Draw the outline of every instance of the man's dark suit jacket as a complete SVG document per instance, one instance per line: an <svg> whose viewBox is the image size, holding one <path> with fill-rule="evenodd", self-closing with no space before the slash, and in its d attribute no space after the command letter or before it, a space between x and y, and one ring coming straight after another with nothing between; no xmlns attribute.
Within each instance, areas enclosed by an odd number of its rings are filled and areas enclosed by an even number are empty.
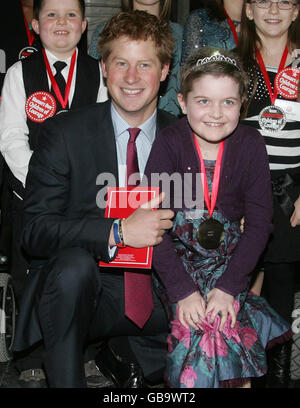
<svg viewBox="0 0 300 408"><path fill-rule="evenodd" d="M14 346L15 352L24 349L41 339L41 331L39 326L36 305L46 273L46 262L61 249L71 247L85 248L97 258L109 262L108 240L113 220L104 218L104 208L97 207L96 200L98 192L105 187L105 183L96 185L97 175L110 172L114 177L118 186L118 169L116 145L111 116L111 103L109 101L99 104L95 104L57 116L46 121L41 132L38 146L31 158L26 184L26 193L24 202L25 216L25 226L22 243L26 252L32 260L28 280L20 310ZM177 119L163 111L158 111L157 120L157 131L167 126Z"/></svg>

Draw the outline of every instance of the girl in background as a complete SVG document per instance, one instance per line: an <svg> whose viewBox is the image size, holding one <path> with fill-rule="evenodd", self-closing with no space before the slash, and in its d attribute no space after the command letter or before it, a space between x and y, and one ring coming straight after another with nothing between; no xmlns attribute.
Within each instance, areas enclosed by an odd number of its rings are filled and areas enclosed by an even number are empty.
<svg viewBox="0 0 300 408"><path fill-rule="evenodd" d="M185 24L183 33L182 54L182 58L181 63L184 63L187 57L199 48L205 46L222 48L230 50L236 47L238 43L238 38L240 29L241 15L243 0L201 0L198 9L191 12Z"/></svg>
<svg viewBox="0 0 300 408"><path fill-rule="evenodd" d="M300 112L296 109L298 93L299 70L293 67L295 59L295 51L300 48L300 38L296 28L299 24L299 0L283 1L257 0L253 1L248 0L244 2L238 51L250 79L248 95L249 105L247 116L247 124L259 130L266 144L272 181L274 212L274 229L262 259L265 274L263 289L263 294L274 309L290 323L294 302L295 285L297 270L297 263L300 259L300 195ZM267 378L267 387L288 387L289 381L291 341L273 349L270 353L270 365Z"/></svg>

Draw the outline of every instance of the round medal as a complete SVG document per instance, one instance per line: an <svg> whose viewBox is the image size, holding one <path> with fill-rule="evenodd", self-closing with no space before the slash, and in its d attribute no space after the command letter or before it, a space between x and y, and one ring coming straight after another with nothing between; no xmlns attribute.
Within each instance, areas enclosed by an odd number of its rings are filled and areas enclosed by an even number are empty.
<svg viewBox="0 0 300 408"><path fill-rule="evenodd" d="M298 87L300 74L300 70L298 68L288 67L279 72L276 76L275 81L276 86L279 94L284 97L288 99L293 99L297 98L298 92Z"/></svg>
<svg viewBox="0 0 300 408"><path fill-rule="evenodd" d="M27 98L25 106L25 110L28 118L35 122L44 122L47 118L51 117L55 114L56 110L56 102L54 97L50 93L42 91L37 91L32 94Z"/></svg>
<svg viewBox="0 0 300 408"><path fill-rule="evenodd" d="M27 46L23 48L19 53L19 60L25 59L27 57L38 51L38 49L32 46Z"/></svg>
<svg viewBox="0 0 300 408"><path fill-rule="evenodd" d="M218 221L213 218L209 218L201 223L198 228L197 233L197 239L199 243L203 248L208 249L217 249L224 238L224 225Z"/></svg>
<svg viewBox="0 0 300 408"><path fill-rule="evenodd" d="M274 105L273 105L265 107L260 113L259 116L259 124L261 128L262 129L269 132L275 132L279 131L283 129L286 123L286 119L285 114L282 108L279 107Z"/></svg>

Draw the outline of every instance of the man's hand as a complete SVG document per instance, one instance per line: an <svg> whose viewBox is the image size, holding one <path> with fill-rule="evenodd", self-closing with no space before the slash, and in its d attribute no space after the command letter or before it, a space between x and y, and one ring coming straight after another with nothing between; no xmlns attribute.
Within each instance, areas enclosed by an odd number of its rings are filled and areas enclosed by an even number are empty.
<svg viewBox="0 0 300 408"><path fill-rule="evenodd" d="M297 227L295 226L300 225L300 197L295 201L294 205L295 209L290 219L290 222L292 227Z"/></svg>
<svg viewBox="0 0 300 408"><path fill-rule="evenodd" d="M219 312L221 315L221 321L220 325L219 330L222 331L228 317L228 313L231 317L231 327L234 327L236 320L236 314L234 310L234 297L231 295L226 293L219 289L213 288L207 295L206 317L209 312L211 312L210 323L213 323L216 316Z"/></svg>
<svg viewBox="0 0 300 408"><path fill-rule="evenodd" d="M122 225L123 229L124 244L137 248L142 248L159 244L163 239L162 237L166 230L170 229L174 223L170 220L174 217L174 211L167 209L163 209L152 211L164 200L164 193L161 193L159 196L142 205L127 218L124 220Z"/></svg>
<svg viewBox="0 0 300 408"><path fill-rule="evenodd" d="M198 291L197 291L183 299L178 301L178 318L180 322L185 328L189 329L190 325L196 330L200 328L196 324L200 322L200 317L205 318L205 309L206 305L204 300Z"/></svg>

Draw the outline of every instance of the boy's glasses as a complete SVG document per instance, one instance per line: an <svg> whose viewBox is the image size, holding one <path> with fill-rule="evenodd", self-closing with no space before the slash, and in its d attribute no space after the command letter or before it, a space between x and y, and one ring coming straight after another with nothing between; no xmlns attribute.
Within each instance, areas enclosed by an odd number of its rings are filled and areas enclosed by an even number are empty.
<svg viewBox="0 0 300 408"><path fill-rule="evenodd" d="M273 4L277 4L277 7L282 10L288 10L293 8L297 4L292 1L291 1L284 0L280 1L262 0L255 0L251 1L252 4L256 4L259 8L269 9L272 5Z"/></svg>

